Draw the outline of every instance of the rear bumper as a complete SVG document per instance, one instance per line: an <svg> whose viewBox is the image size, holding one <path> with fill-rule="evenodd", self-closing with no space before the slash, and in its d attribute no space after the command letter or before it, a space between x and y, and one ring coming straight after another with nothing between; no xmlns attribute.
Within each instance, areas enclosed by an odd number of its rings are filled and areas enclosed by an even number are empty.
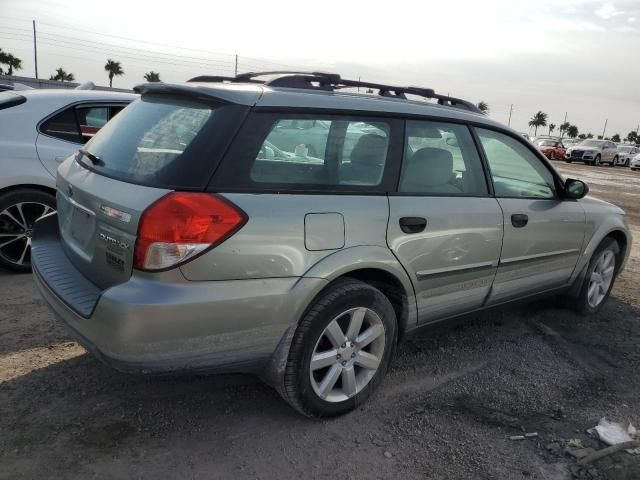
<svg viewBox="0 0 640 480"><path fill-rule="evenodd" d="M192 371L261 373L278 347L285 334L301 315L308 302L326 283L322 278L283 278L202 282L190 282L181 277L178 270L171 273L171 278L134 273L128 281L100 292L95 307L88 317L84 316L60 294L56 279L62 272L51 273L42 267L39 244L42 240L37 233L34 239L34 279L42 295L57 317L69 327L79 342L90 352L108 364L122 371L141 373L166 373ZM59 243L59 255L64 255L64 251ZM74 269L70 261L64 269ZM71 275L82 275L76 269ZM50 223L41 227L52 228Z"/></svg>

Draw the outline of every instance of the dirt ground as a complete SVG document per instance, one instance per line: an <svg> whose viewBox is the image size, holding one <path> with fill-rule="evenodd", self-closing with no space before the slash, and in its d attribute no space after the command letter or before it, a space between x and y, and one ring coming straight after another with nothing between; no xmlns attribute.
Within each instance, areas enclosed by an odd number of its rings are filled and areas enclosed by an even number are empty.
<svg viewBox="0 0 640 480"><path fill-rule="evenodd" d="M71 340L38 296L31 277L0 272L0 479L29 478L188 478L192 479L257 478L549 479L587 478L626 479L640 478L640 458L622 452L582 470L563 450L570 439L581 439L585 446L601 447L585 431L603 418L640 424L640 294L640 249L635 245L632 259L614 287L613 297L599 315L581 319L552 300L496 310L460 322L429 329L403 345L378 393L365 406L342 418L317 422L299 416L270 389L251 376L203 376L152 378L121 374L101 364ZM637 233L640 228L640 174L627 169L557 164L566 175L586 179L595 195L625 207ZM535 431L539 436L514 442L508 436Z"/></svg>

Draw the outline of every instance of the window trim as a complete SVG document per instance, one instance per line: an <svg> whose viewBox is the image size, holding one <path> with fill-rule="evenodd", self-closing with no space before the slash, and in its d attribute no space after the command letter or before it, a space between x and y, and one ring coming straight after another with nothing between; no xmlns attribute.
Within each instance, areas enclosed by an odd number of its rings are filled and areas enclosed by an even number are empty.
<svg viewBox="0 0 640 480"><path fill-rule="evenodd" d="M102 107L122 106L125 107L129 105L134 99L130 101L109 101L105 102L97 101L81 101L73 102L62 107L42 118L36 125L36 129L38 134L75 145L85 145L81 142L79 143L64 139L45 133L42 128L43 124L52 118L68 109L73 108L73 113L78 131L79 134L82 138L82 134L80 128L78 116L76 112L76 108L81 107L81 108ZM111 118L110 111L109 109L108 114L109 121Z"/></svg>
<svg viewBox="0 0 640 480"><path fill-rule="evenodd" d="M216 169L206 189L207 191L223 193L300 194L318 195L327 194L350 195L386 195L394 189L400 175L400 151L402 147L400 134L404 132L403 121L399 118L377 115L373 112L362 115L357 112L336 113L325 109L314 111L307 109L279 108L275 111L253 108ZM249 176L255 159L252 155L244 155L238 159L231 157L238 153L233 150L246 143L241 135L247 135L248 130L254 131L257 126L260 134L258 139L252 139L249 148L260 147L277 121L288 119L329 120L381 122L389 124L389 138L387 156L380 185L356 185L285 183L256 182ZM229 177L230 164L236 164L234 169L241 183L233 185ZM269 122L259 118L266 115L270 116ZM260 122L253 125L250 122ZM243 147L245 153L247 148Z"/></svg>

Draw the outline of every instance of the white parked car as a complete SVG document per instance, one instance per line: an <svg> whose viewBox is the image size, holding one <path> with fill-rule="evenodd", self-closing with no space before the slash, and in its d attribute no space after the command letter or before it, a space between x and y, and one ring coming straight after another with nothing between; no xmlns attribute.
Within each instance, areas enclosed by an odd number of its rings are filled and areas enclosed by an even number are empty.
<svg viewBox="0 0 640 480"><path fill-rule="evenodd" d="M640 153L640 149L632 145L618 145L618 160L615 166L622 166L629 167L632 159Z"/></svg>
<svg viewBox="0 0 640 480"><path fill-rule="evenodd" d="M55 176L59 163L75 152L111 118L137 97L133 94L88 90L34 89L30 90L0 92L0 265L16 271L29 271L32 228L36 219L55 209Z"/></svg>
<svg viewBox="0 0 640 480"><path fill-rule="evenodd" d="M639 170L640 168L640 153L637 155L631 160L630 165L631 170Z"/></svg>

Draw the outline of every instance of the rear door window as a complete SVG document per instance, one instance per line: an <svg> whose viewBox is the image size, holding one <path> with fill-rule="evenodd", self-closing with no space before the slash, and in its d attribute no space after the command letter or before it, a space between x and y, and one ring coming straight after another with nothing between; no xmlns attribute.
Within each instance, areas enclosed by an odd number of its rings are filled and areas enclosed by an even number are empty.
<svg viewBox="0 0 640 480"><path fill-rule="evenodd" d="M399 192L420 194L439 195L487 195L488 191L482 164L470 132L467 126L441 122L423 121L406 121L406 139L401 177L399 187Z"/></svg>
<svg viewBox="0 0 640 480"><path fill-rule="evenodd" d="M76 113L81 134L82 134L83 139L84 144L93 137L107 122L109 118L109 106L93 106L91 107L76 107Z"/></svg>
<svg viewBox="0 0 640 480"><path fill-rule="evenodd" d="M259 184L282 184L373 187L381 185L389 153L391 127L389 122L384 120L364 120L341 118L304 118L277 119L271 124L269 130L250 163L249 175L251 180Z"/></svg>

